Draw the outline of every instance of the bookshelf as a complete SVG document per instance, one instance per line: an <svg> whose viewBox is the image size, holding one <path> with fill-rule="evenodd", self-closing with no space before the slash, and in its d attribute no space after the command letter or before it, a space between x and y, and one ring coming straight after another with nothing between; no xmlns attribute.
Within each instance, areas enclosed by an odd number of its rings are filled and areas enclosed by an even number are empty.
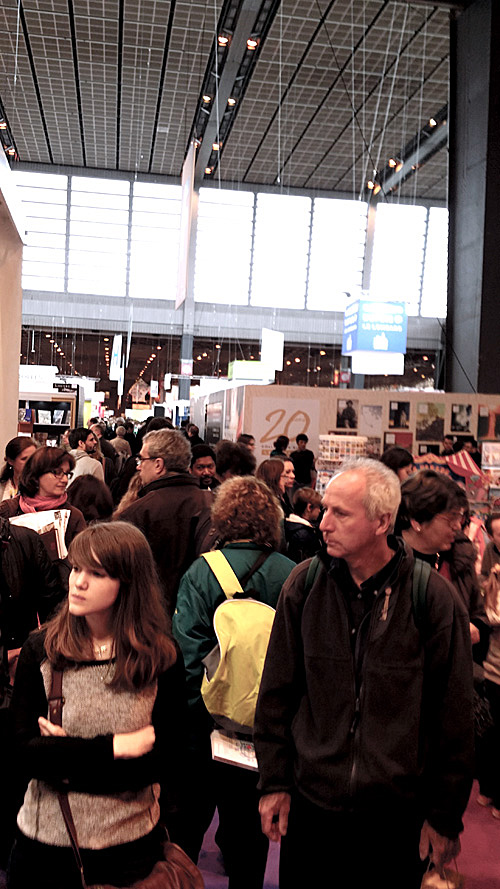
<svg viewBox="0 0 500 889"><path fill-rule="evenodd" d="M18 431L19 435L29 435L42 444L58 445L62 435L66 430L74 427L76 422L76 396L67 394L63 395L54 395L29 393L25 394L21 393L19 398Z"/></svg>

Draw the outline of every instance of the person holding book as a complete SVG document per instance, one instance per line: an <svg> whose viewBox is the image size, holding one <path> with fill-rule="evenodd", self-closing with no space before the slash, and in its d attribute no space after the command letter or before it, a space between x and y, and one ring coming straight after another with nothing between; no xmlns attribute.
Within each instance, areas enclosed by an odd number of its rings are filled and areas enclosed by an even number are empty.
<svg viewBox="0 0 500 889"><path fill-rule="evenodd" d="M218 577L203 556L194 561L181 580L173 622L173 631L183 653L187 682L191 740L190 785L187 792L188 810L184 847L195 861L199 853L205 832L209 826L217 805L220 824L215 838L222 852L229 880L228 889L262 889L269 843L261 831L257 805L257 772L222 762L211 761L210 733L214 724L201 696L205 658L217 643L213 621L215 610L227 598ZM281 541L280 522L282 514L276 497L264 483L251 476L228 479L218 489L212 512L212 520L222 553L247 596L275 608L283 583L294 567L294 563L277 551Z"/></svg>
<svg viewBox="0 0 500 889"><path fill-rule="evenodd" d="M0 501L6 500L17 496L20 477L26 463L35 452L37 448L37 444L32 438L25 436L17 436L8 442L5 449L5 462L0 475Z"/></svg>
<svg viewBox="0 0 500 889"><path fill-rule="evenodd" d="M19 482L19 494L15 497L0 503L0 517L11 518L24 514L55 510L69 510L69 517L65 532L64 541L67 548L76 535L86 527L86 522L80 510L70 504L67 499L66 488L74 466L74 459L71 454L58 447L41 447L33 454L26 464ZM70 565L65 558L57 558L62 582L67 589Z"/></svg>
<svg viewBox="0 0 500 889"><path fill-rule="evenodd" d="M72 541L68 554L72 565L68 597L56 616L44 627L30 636L20 655L12 702L12 710L19 771L31 779L17 818L18 830L10 860L8 889L22 889L34 885L54 889L81 889L82 883L58 797L62 787L74 820L87 885L129 886L146 878L163 856L164 831L159 818L168 823L175 804L182 772L183 727L186 721L183 665L170 632L163 606L151 550L142 532L130 525L118 522L89 527ZM49 700L54 698L60 671L62 675L62 726L50 715Z"/></svg>

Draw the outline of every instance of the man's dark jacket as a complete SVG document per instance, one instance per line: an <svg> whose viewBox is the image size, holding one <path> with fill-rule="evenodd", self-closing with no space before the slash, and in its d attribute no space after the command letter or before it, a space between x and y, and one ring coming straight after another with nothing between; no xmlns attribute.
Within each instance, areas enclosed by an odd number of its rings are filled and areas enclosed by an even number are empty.
<svg viewBox="0 0 500 889"><path fill-rule="evenodd" d="M144 533L150 544L155 559L169 614L174 613L178 587L181 577L197 556L203 551L202 544L210 528L210 508L213 502L213 494L200 488L198 480L185 471L160 478L143 487L137 500L119 516L120 521L131 522Z"/></svg>
<svg viewBox="0 0 500 889"><path fill-rule="evenodd" d="M392 818L409 811L427 820L442 836L456 837L462 828L461 818L470 794L473 756L471 647L468 616L450 584L433 570L429 581L424 625L417 627L412 606L413 555L405 548L395 578L389 578L375 596L373 607L360 626L354 653L351 644L352 629L345 601L337 583L347 570L344 562L333 560L329 571L322 567L307 594L304 590L309 561L296 567L285 584L279 601L263 675L255 723L255 739L262 793L297 790L311 802L327 810L371 812L375 818L389 811Z"/></svg>

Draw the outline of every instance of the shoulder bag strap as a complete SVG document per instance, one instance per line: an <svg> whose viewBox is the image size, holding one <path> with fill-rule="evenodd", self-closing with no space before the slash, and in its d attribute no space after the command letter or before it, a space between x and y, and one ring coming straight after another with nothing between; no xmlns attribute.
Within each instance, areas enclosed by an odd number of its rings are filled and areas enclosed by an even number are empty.
<svg viewBox="0 0 500 889"><path fill-rule="evenodd" d="M66 827L77 866L80 874L82 889L88 889L85 879L83 865L81 857L77 834L68 798L67 791L62 790L58 790L58 799L63 819ZM48 700L50 721L56 725L62 726L62 709L64 701L62 693L62 685L63 671L52 668L52 679L50 695Z"/></svg>
<svg viewBox="0 0 500 889"><path fill-rule="evenodd" d="M237 593L243 593L243 589L237 576L223 553L219 550L204 553L202 556L207 562L227 598L232 598Z"/></svg>

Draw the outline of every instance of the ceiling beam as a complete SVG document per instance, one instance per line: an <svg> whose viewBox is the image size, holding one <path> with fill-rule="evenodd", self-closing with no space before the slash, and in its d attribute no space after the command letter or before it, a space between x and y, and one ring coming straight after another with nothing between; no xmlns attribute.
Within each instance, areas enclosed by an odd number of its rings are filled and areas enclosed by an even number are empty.
<svg viewBox="0 0 500 889"><path fill-rule="evenodd" d="M432 6L450 9L463 10L469 6L475 0L432 0ZM395 0L395 2L404 3L414 5L424 5L429 6L429 0Z"/></svg>
<svg viewBox="0 0 500 889"><path fill-rule="evenodd" d="M398 157L394 159L395 166L386 166L378 175L375 180L376 185L373 191L374 195L380 192L385 196L398 187L411 176L438 151L447 145L448 137L448 127L447 123L448 107L444 106L436 116L432 123L427 123L417 135L407 144Z"/></svg>
<svg viewBox="0 0 500 889"><path fill-rule="evenodd" d="M204 91L213 98L208 107L202 107L201 112L208 115L208 120L203 122L203 133L197 156L195 172L195 182L202 182L207 167L214 169L218 162L223 148L223 143L215 154L212 146L224 141L232 122L228 116L234 117L237 112L237 106L228 106L228 98L242 99L246 82L279 5L275 0L242 0L235 19L231 23L231 29L224 25L224 9L218 24L218 34L230 34L230 43L224 51L225 55L223 65L217 77L214 68L215 59L212 54L204 79ZM247 40L254 37L259 41L256 50L248 50ZM198 136L198 128L195 124L194 138ZM210 88L213 83L217 84L215 90ZM218 35L214 35L215 42Z"/></svg>

